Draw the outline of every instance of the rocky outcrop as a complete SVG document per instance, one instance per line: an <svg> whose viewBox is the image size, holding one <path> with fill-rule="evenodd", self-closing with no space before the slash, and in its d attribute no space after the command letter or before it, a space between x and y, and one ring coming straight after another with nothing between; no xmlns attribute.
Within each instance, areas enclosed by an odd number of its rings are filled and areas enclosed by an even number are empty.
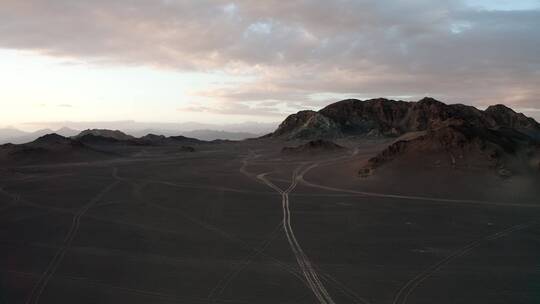
<svg viewBox="0 0 540 304"><path fill-rule="evenodd" d="M294 147L285 147L282 149L282 153L287 154L305 154L303 153L311 154L330 153L345 150L345 148L331 141L323 140L313 140L315 141L310 141L304 144Z"/></svg>
<svg viewBox="0 0 540 304"><path fill-rule="evenodd" d="M499 175L507 178L511 172L504 166L509 159L515 159L518 154L533 155L540 151L540 146L538 142L525 134L508 127L501 127L493 129L474 126L469 124L464 125L451 125L439 128L430 129L422 135L410 139L398 140L369 160L367 164L360 169L359 174L364 176L366 171L371 171L396 159L406 156L422 157L427 153L443 153L451 158L452 165L456 166L458 156L466 155L470 158L483 159L489 163L491 168L497 168Z"/></svg>
<svg viewBox="0 0 540 304"><path fill-rule="evenodd" d="M538 140L540 140L539 124L533 119L528 117L521 113L517 113L513 110L503 105L495 105L489 107L484 111L485 115L491 119L491 126L494 128L502 127L511 128L516 130Z"/></svg>
<svg viewBox="0 0 540 304"><path fill-rule="evenodd" d="M301 138L299 139L310 138L319 138L338 137L342 136L338 126L333 120L322 114L314 111L302 111L295 114L291 115L281 123L277 130L270 136L275 137L283 137L288 139Z"/></svg>

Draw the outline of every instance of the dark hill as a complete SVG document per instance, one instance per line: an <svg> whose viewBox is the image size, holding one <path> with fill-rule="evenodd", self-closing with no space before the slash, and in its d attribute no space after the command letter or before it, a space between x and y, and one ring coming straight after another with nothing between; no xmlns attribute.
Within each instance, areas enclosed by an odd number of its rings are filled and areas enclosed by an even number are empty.
<svg viewBox="0 0 540 304"><path fill-rule="evenodd" d="M323 140L313 140L315 141L310 141L304 144L294 147L285 147L282 149L282 153L287 154L301 154L305 153L310 154L329 153L334 152L345 150L345 148L331 141Z"/></svg>
<svg viewBox="0 0 540 304"><path fill-rule="evenodd" d="M47 134L38 138L32 142L28 143L28 145L62 145L71 144L75 143L75 142L68 138L57 134L55 133L51 133L53 134Z"/></svg>
<svg viewBox="0 0 540 304"><path fill-rule="evenodd" d="M76 162L98 160L113 157L111 154L96 150L88 146L79 140L68 138L54 133L42 136L32 142L18 145L8 144L0 146L0 163L4 163L8 165L35 164L40 163L69 162Z"/></svg>
<svg viewBox="0 0 540 304"><path fill-rule="evenodd" d="M102 146L112 145L123 146L158 146L171 145L194 144L203 143L203 141L193 138L182 136L175 136L167 137L162 135L148 134L139 138L134 137L117 130L94 129L84 131L75 137L76 140L89 145Z"/></svg>
<svg viewBox="0 0 540 304"><path fill-rule="evenodd" d="M118 130L98 129L89 129L83 131L76 136L74 137L76 138L80 138L89 135L106 138L111 138L116 140L123 141L134 139L136 138L134 137L126 134Z"/></svg>
<svg viewBox="0 0 540 304"><path fill-rule="evenodd" d="M161 135L149 134L131 141L135 143L141 145L161 146L164 145L175 145L194 144L198 144L203 142L203 141L193 138L182 136L172 136L168 137Z"/></svg>

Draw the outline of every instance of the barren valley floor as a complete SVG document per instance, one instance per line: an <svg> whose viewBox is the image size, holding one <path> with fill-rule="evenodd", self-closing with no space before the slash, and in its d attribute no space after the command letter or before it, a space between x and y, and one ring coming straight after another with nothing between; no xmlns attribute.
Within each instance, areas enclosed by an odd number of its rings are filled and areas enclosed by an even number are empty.
<svg viewBox="0 0 540 304"><path fill-rule="evenodd" d="M30 165L0 170L0 303L272 303L537 303L540 299L540 196L535 181L522 181L518 176L508 180L475 172L474 167L449 170L424 165L415 176L406 166L382 169L371 177L362 179L356 175L360 163L381 149L381 143L371 141L346 143L350 149L342 153L318 156L286 157L280 154L280 144L263 141L201 145L194 153L180 152L174 147L149 147L129 157L67 164Z"/></svg>

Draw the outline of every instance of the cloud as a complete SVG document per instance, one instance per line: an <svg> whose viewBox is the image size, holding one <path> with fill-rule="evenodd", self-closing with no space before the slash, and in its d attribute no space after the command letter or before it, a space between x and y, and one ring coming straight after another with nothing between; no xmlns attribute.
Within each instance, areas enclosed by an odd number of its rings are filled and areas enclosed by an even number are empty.
<svg viewBox="0 0 540 304"><path fill-rule="evenodd" d="M214 104L191 109L219 113L268 115L318 105L315 95L356 96L409 96L413 98L430 95L452 102L462 102L480 106L503 102L516 107L540 109L540 34L540 10L512 10L511 6L501 10L484 10L468 5L465 1L391 0L321 0L211 1L207 0L181 1L119 0L115 1L33 0L26 1L4 0L0 12L0 47L31 50L49 55L81 58L100 63L147 65L184 71L219 71L230 75L245 74L253 75L254 80L199 93L215 100ZM274 102L280 106L265 106L263 102Z"/></svg>
<svg viewBox="0 0 540 304"><path fill-rule="evenodd" d="M283 112L279 108L279 103L250 102L248 103L235 101L233 102L217 102L210 105L211 106L205 105L195 104L184 107L177 108L177 111L182 112L199 112L215 114L237 115L252 116L274 116L279 117L283 116Z"/></svg>

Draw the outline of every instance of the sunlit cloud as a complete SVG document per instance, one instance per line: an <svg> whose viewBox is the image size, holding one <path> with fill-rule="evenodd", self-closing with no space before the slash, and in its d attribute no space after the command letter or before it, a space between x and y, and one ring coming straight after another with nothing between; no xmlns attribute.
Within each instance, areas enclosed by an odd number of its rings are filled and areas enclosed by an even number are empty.
<svg viewBox="0 0 540 304"><path fill-rule="evenodd" d="M9 1L2 2L0 36L0 48L23 51L26 55L38 58L56 58L52 64L33 63L25 67L27 78L15 83L14 89L0 93L1 102L67 104L72 105L55 114L50 110L49 118L96 119L103 115L113 119L161 120L176 121L188 118L229 121L246 118L279 120L289 113L302 109L319 107L342 98L399 97L414 99L429 95L450 103L464 103L483 107L488 104L503 103L519 108L540 109L540 34L540 11L536 1L490 1L474 0L452 1L372 1L364 0L342 1L219 1L66 1ZM3 62L0 78L8 79L19 72L18 63ZM25 85L32 86L34 94L24 91ZM26 113L21 105L15 115Z"/></svg>

